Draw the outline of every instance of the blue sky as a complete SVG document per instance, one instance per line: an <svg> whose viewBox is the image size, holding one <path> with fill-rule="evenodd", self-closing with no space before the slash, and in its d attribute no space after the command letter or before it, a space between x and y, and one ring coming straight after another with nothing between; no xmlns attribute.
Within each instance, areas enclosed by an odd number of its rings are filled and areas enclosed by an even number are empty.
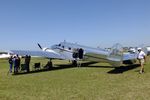
<svg viewBox="0 0 150 100"><path fill-rule="evenodd" d="M41 45L45 46L49 46L60 42L65 40L69 42L76 42L85 45L95 47L99 46L102 47L109 47L116 43L120 43L124 46L135 46L143 44L150 45L150 0L0 0L0 43L0 50L21 49L25 49L38 50L37 42L41 43Z"/></svg>

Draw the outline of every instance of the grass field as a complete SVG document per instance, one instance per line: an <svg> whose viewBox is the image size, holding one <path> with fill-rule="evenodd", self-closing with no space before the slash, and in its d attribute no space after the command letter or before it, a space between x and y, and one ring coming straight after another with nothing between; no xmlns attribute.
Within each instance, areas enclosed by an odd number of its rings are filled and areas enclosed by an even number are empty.
<svg viewBox="0 0 150 100"><path fill-rule="evenodd" d="M146 72L143 74L138 74L139 68L137 65L133 66L123 66L119 68L114 69L116 68L111 67L107 64L103 63L92 64L88 66L85 63L85 66L79 68L70 66L68 61L66 61L54 60L54 64L57 68L55 70L36 72L35 73L23 74L15 75L7 74L9 67L7 60L3 59L0 59L0 100L150 100L150 61L148 56L147 65L146 63L145 68ZM41 62L43 65L46 64L47 60L40 58L32 58L31 62L31 66L32 66L34 62Z"/></svg>

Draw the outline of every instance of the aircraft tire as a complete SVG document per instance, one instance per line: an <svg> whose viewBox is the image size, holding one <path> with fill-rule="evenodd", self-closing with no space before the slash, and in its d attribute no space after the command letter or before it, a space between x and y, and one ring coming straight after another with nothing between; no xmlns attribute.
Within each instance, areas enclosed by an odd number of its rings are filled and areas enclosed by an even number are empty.
<svg viewBox="0 0 150 100"><path fill-rule="evenodd" d="M74 60L73 59L72 64L74 67L77 67L77 62L78 61Z"/></svg>

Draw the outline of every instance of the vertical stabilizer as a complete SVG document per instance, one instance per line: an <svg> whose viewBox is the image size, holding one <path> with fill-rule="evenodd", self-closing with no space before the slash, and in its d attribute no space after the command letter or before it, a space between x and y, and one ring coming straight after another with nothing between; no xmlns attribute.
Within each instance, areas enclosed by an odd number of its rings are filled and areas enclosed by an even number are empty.
<svg viewBox="0 0 150 100"><path fill-rule="evenodd" d="M112 47L108 56L109 63L114 66L116 66L116 67L121 65L122 64L123 56L123 50L122 46L118 43L113 46Z"/></svg>

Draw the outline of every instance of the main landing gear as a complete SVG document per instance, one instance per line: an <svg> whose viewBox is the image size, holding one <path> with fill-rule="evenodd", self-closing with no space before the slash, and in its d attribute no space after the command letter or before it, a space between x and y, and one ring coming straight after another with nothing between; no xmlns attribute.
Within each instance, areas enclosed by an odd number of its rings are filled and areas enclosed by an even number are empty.
<svg viewBox="0 0 150 100"><path fill-rule="evenodd" d="M72 65L78 67L82 66L80 65L82 64L78 61L83 59L84 50L81 48L79 49L75 49L72 56L75 60L72 61Z"/></svg>

